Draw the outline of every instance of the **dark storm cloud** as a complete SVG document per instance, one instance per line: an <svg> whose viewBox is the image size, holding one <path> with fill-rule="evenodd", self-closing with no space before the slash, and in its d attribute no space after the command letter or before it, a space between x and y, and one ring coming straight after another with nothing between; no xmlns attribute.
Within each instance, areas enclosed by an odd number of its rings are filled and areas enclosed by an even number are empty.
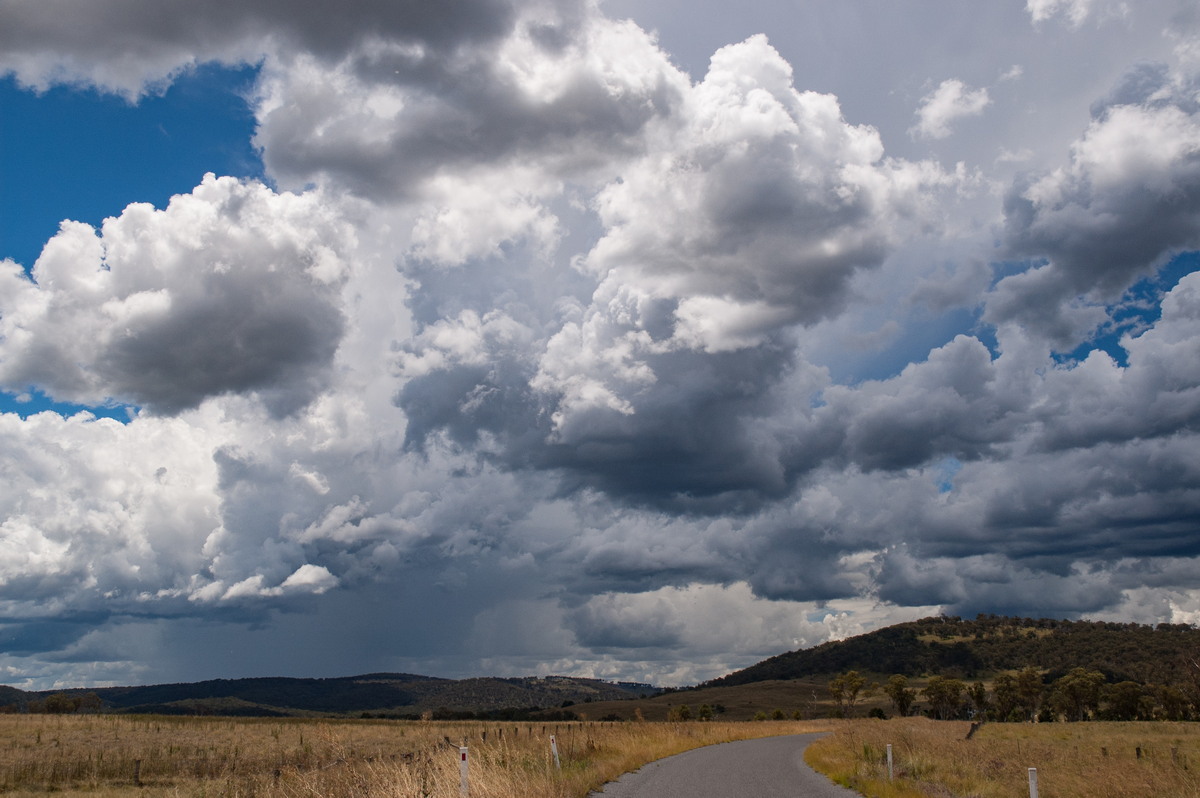
<svg viewBox="0 0 1200 798"><path fill-rule="evenodd" d="M196 3L131 0L81 4L65 0L47 0L37 3L6 0L0 4L0 54L3 66L16 71L23 80L36 85L63 79L89 80L136 96L144 83L160 80L182 68L210 60L257 62L269 50L314 52L336 60L367 38L379 37L445 50L498 37L508 30L515 12L505 0L448 0L436 3L381 0L355 0L335 6L316 0L259 0L252 2L230 0Z"/></svg>
<svg viewBox="0 0 1200 798"><path fill-rule="evenodd" d="M304 286L290 284L289 278L278 273L266 275L225 275L208 279L202 300L188 298L174 306L171 314L118 341L102 355L96 367L117 397L155 412L174 413L196 406L207 397L227 393L259 392L268 406L278 415L294 412L316 395L328 382L327 368L342 333L343 318L327 299L316 296Z"/></svg>
<svg viewBox="0 0 1200 798"><path fill-rule="evenodd" d="M0 650L9 655L26 656L56 652L68 648L107 620L108 613L68 613L60 616L44 619L12 619L0 624Z"/></svg>
<svg viewBox="0 0 1200 798"><path fill-rule="evenodd" d="M677 352L653 357L648 361L660 379L636 398L633 414L597 409L577 419L569 443L550 443L539 460L547 465L570 470L580 481L632 501L701 512L722 512L743 510L786 492L789 480L780 463L778 448L754 432L755 421L771 414L772 393L788 363L788 352L780 346L764 346L732 353Z"/></svg>
<svg viewBox="0 0 1200 798"><path fill-rule="evenodd" d="M568 621L579 643L589 648L604 649L628 649L670 647L679 644L683 626L664 605L647 609L639 608L633 612L618 606L613 606L616 602L600 600L587 605L573 612Z"/></svg>
<svg viewBox="0 0 1200 798"><path fill-rule="evenodd" d="M866 383L853 389L835 385L823 393L828 404L817 413L823 424L842 439L839 454L865 470L896 470L919 466L936 458L951 456L964 461L979 459L992 453L995 445L1009 439L1014 423L1011 413L1020 410L1020 398L1008 395L1009 386L998 385L998 374L990 352L977 339L962 336L932 352L926 362L909 365L896 379Z"/></svg>

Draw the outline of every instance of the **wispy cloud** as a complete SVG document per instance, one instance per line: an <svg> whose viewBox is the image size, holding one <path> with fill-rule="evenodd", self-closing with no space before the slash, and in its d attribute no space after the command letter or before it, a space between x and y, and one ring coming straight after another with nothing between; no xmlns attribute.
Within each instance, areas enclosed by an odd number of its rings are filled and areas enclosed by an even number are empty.
<svg viewBox="0 0 1200 798"><path fill-rule="evenodd" d="M971 90L962 81L955 79L946 79L934 91L924 97L916 113L918 121L909 131L914 137L932 139L944 139L952 133L952 124L960 119L980 115L991 102L986 88Z"/></svg>

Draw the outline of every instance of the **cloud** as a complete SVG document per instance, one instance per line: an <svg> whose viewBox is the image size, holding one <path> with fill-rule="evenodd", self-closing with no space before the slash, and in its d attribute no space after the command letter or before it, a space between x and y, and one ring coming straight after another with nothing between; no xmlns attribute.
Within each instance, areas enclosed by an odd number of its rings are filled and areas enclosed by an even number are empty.
<svg viewBox="0 0 1200 798"><path fill-rule="evenodd" d="M580 13L567 4L536 4L513 17L511 34L487 46L434 52L399 39L367 40L335 62L307 53L268 61L254 102L259 125L255 138L270 172L286 186L297 188L315 182L341 185L378 201L422 194L479 205L479 184L507 185L491 202L511 194L519 197L523 208L508 211L545 217L535 204L538 197L561 190L557 180L585 178L592 169L606 168L611 158L635 152L646 124L671 112L686 89L686 80L644 31L632 24ZM425 222L452 223L459 208L442 210ZM418 251L429 256L428 245L418 241ZM522 169L536 158L537 170Z"/></svg>
<svg viewBox="0 0 1200 798"><path fill-rule="evenodd" d="M1060 15L1064 16L1073 27L1079 27L1094 12L1098 13L1102 19L1107 17L1126 16L1130 13L1127 3L1116 0L1027 0L1026 9L1030 14L1032 21L1036 24Z"/></svg>
<svg viewBox="0 0 1200 798"><path fill-rule="evenodd" d="M1097 304L1114 302L1137 280L1153 273L1179 252L1194 248L1200 240L1197 209L1200 198L1200 108L1181 85L1170 80L1162 68L1143 65L1130 72L1106 99L1092 106L1096 115L1082 137L1072 146L1070 164L1047 173L1019 179L1005 197L1005 244L1012 257L1046 258L1048 262L1032 271L1002 279L989 301L985 318L994 323L1016 320L1031 329L1039 329L1067 350L1087 335L1104 316Z"/></svg>
<svg viewBox="0 0 1200 798"><path fill-rule="evenodd" d="M447 52L466 44L486 42L508 31L514 13L510 4L491 0L451 0L433 7L401 5L375 0L360 0L337 10L317 4L297 5L281 0L262 0L250 4L227 0L176 9L165 15L153 0L122 0L82 6L63 0L33 4L6 0L0 5L6 21L0 40L0 69L14 73L25 84L43 90L50 85L65 82L90 85L134 98L191 66L202 62L255 63L268 53L297 51L310 52L335 60L372 36L402 42L417 51ZM364 17L373 20L368 30L359 23ZM106 31L112 35L97 36L95 31Z"/></svg>
<svg viewBox="0 0 1200 798"><path fill-rule="evenodd" d="M698 497L728 493L732 501L785 490L790 478L767 428L756 430L757 418L771 415L777 386L791 365L789 330L838 313L855 273L877 267L895 245L931 219L932 198L958 182L930 164L886 159L875 130L846 124L834 97L794 90L790 68L761 36L716 52L706 79L693 88L682 113L652 139L650 152L598 193L595 208L606 231L577 266L598 281L590 300L547 341L531 384L550 406L552 461L598 477L605 489Z"/></svg>
<svg viewBox="0 0 1200 798"><path fill-rule="evenodd" d="M1001 113L954 168L900 156L988 108L988 91L947 79L925 97L909 137L911 87L950 64L906 61L891 110L829 93L758 34L716 49L702 78L689 78L651 34L587 4L459 2L427 8L365 3L333 10L272 2L194 4L167 19L130 0L77 8L0 2L13 24L0 33L0 64L30 85L89 84L133 97L208 59L258 64L252 106L269 185L211 176L161 209L133 203L96 228L66 221L28 274L9 260L0 267L0 381L7 390L96 406L117 401L139 407L125 425L87 415L0 415L0 616L8 674L50 681L210 678L213 674L398 670L444 674L562 672L678 683L710 678L774 653L941 610L1171 619L1194 617L1200 283L1195 272L1197 128L1194 84L1180 62L1136 64L1112 87L1048 104L1028 93L1038 136L1011 138ZM1053 61L1035 37L1064 36L1095 46L1091 26L1059 34L1021 24L1023 80L1016 81L1011 48L960 74L998 76L1006 91L1027 90ZM1030 3L1034 20L1096 18L1098 4ZM1042 139L1075 143L1059 162ZM1038 171L1012 179L1015 159Z"/></svg>
<svg viewBox="0 0 1200 798"><path fill-rule="evenodd" d="M940 139L948 137L951 133L951 124L959 119L979 115L991 102L986 87L970 91L962 81L955 79L946 79L934 91L922 98L921 105L917 111L918 122L910 130L910 134L917 138Z"/></svg>
<svg viewBox="0 0 1200 798"><path fill-rule="evenodd" d="M346 276L343 258L351 248L352 234L316 196L276 194L262 185L209 176L192 194L176 196L164 211L138 204L107 220L99 232L86 225L67 221L47 244L28 278L16 264L6 263L0 325L5 345L0 361L0 382L14 390L35 384L55 398L94 406L117 401L169 414L197 406L208 397L232 393L256 393L277 413L295 412L323 387L344 323L336 292Z"/></svg>
<svg viewBox="0 0 1200 798"><path fill-rule="evenodd" d="M3 601L8 617L51 617L57 613L95 609L105 595L113 606L135 604L142 596L153 600L158 591L177 587L202 565L201 547L215 525L219 509L214 463L203 455L210 434L193 424L177 419L140 418L127 425L83 413L67 418L46 411L23 420L12 414L0 414L4 469L10 476L0 504L4 564L0 571Z"/></svg>

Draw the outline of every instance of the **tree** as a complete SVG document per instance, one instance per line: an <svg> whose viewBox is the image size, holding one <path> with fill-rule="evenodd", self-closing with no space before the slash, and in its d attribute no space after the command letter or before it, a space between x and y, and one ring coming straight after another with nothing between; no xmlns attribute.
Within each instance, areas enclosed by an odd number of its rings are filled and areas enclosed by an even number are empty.
<svg viewBox="0 0 1200 798"><path fill-rule="evenodd" d="M1085 721L1098 709L1102 689L1105 683L1105 676L1100 672L1076 666L1052 684L1051 704L1054 709L1072 721Z"/></svg>
<svg viewBox="0 0 1200 798"><path fill-rule="evenodd" d="M965 683L960 680L936 675L930 678L922 693L929 702L932 716L942 720L954 718L958 715L962 707L962 696L966 689Z"/></svg>
<svg viewBox="0 0 1200 798"><path fill-rule="evenodd" d="M1017 688L1017 679L1011 674L1005 673L997 676L993 682L993 699L991 711L992 718L999 721L1009 721L1017 718L1020 704L1020 698Z"/></svg>
<svg viewBox="0 0 1200 798"><path fill-rule="evenodd" d="M714 715L713 708L707 703L701 705L698 710L697 719L703 721L709 721L713 719Z"/></svg>
<svg viewBox="0 0 1200 798"><path fill-rule="evenodd" d="M692 715L690 707L686 704L682 704L670 709L668 715L668 720L679 721L687 721L691 719Z"/></svg>
<svg viewBox="0 0 1200 798"><path fill-rule="evenodd" d="M103 701L97 693L93 692L87 692L79 697L79 703L77 711L87 713L98 712L103 709Z"/></svg>
<svg viewBox="0 0 1200 798"><path fill-rule="evenodd" d="M866 678L862 676L854 669L833 678L828 684L828 689L836 704L842 717L849 717L851 710L857 702L867 683Z"/></svg>
<svg viewBox="0 0 1200 798"><path fill-rule="evenodd" d="M1177 687L1165 685L1156 688L1155 692L1161 711L1160 717L1164 720L1175 721L1189 720L1189 702L1185 693Z"/></svg>
<svg viewBox="0 0 1200 798"><path fill-rule="evenodd" d="M1044 694L1044 686L1040 671L1032 666L1028 666L1017 673L1016 678L1016 691L1018 699L1018 708L1022 710L1028 720L1033 721L1037 716Z"/></svg>
<svg viewBox="0 0 1200 798"><path fill-rule="evenodd" d="M79 707L79 700L75 697L66 693L59 692L51 695L46 698L44 702L44 712L51 714L65 714L74 713Z"/></svg>
<svg viewBox="0 0 1200 798"><path fill-rule="evenodd" d="M1143 685L1127 680L1106 686L1103 691L1103 698L1106 704L1102 716L1105 720L1120 721L1130 721L1147 719L1141 716L1144 694Z"/></svg>
<svg viewBox="0 0 1200 798"><path fill-rule="evenodd" d="M988 704L986 686L980 681L976 681L971 686L967 692L976 716L980 718L984 718L988 710Z"/></svg>
<svg viewBox="0 0 1200 798"><path fill-rule="evenodd" d="M916 690L908 687L908 679L903 675L898 674L891 676L884 688L884 693L888 696L897 715L902 717L907 716L916 698Z"/></svg>

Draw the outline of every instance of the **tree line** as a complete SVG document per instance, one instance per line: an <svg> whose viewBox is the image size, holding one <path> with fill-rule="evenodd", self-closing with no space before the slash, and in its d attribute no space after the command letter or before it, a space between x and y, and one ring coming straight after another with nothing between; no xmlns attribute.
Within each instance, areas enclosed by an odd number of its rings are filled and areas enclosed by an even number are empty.
<svg viewBox="0 0 1200 798"><path fill-rule="evenodd" d="M1200 678L1193 679L1191 684L1145 684L1129 680L1111 682L1098 670L1075 666L1055 679L1032 665L1019 670L1000 673L992 679L990 687L980 680L972 681L941 675L928 676L923 688L912 687L906 674L894 674L883 684L874 684L857 671L851 670L833 677L827 685L839 716L850 718L859 702L880 691L889 700L895 716L922 714L935 719L963 719L1007 722L1108 720L1113 721L1200 720ZM877 706L869 714L887 716Z"/></svg>
<svg viewBox="0 0 1200 798"><path fill-rule="evenodd" d="M103 702L96 692L76 693L57 692L47 696L43 699L35 699L19 704L7 704L0 707L0 714L28 713L39 714L82 714L100 712L104 707Z"/></svg>

